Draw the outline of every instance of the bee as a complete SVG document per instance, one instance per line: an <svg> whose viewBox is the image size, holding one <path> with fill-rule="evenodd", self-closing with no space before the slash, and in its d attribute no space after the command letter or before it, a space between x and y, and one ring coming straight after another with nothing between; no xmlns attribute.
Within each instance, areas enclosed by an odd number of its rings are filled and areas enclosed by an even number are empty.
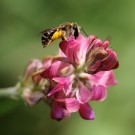
<svg viewBox="0 0 135 135"><path fill-rule="evenodd" d="M81 30L85 31L76 23L73 23L67 22L62 24L61 24L57 27L52 27L54 28L47 29L41 32L42 34L42 39L41 37L43 47L46 47L47 46L52 42L57 39L61 38L63 40L67 40L68 37L72 35L75 39L79 36L80 30Z"/></svg>

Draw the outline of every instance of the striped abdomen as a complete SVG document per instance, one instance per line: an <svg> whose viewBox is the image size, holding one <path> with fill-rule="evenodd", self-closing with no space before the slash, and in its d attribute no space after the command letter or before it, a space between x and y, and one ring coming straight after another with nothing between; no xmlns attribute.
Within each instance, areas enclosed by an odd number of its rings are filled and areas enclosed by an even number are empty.
<svg viewBox="0 0 135 135"><path fill-rule="evenodd" d="M47 32L43 33L42 38L42 45L45 47L51 43L53 41L59 38L62 38L63 36L63 32L60 30L54 29L56 30L45 31Z"/></svg>

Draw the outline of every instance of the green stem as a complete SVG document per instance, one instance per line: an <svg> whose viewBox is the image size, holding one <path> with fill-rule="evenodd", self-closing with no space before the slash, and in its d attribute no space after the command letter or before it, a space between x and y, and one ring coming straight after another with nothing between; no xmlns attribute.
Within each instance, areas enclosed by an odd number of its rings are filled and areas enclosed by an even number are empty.
<svg viewBox="0 0 135 135"><path fill-rule="evenodd" d="M16 99L19 97L19 94L16 86L12 87L4 88L0 88L0 97L6 97Z"/></svg>

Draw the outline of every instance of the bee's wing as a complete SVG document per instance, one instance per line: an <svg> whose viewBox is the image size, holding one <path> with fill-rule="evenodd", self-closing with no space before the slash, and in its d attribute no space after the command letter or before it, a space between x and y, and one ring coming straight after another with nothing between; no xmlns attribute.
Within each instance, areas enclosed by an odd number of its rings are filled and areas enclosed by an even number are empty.
<svg viewBox="0 0 135 135"><path fill-rule="evenodd" d="M63 26L57 26L59 27L54 27L41 31L40 34L43 34L50 31L53 31L63 28Z"/></svg>
<svg viewBox="0 0 135 135"><path fill-rule="evenodd" d="M55 29L53 28L48 28L50 29L46 29L40 32L40 34L43 34L49 31Z"/></svg>
<svg viewBox="0 0 135 135"><path fill-rule="evenodd" d="M37 35L41 35L51 30L55 30L55 27L47 29L46 29L36 34Z"/></svg>

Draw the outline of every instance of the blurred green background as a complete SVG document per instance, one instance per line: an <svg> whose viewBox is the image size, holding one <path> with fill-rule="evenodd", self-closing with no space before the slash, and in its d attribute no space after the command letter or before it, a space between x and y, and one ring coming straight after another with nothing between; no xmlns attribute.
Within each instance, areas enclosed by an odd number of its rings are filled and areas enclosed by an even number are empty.
<svg viewBox="0 0 135 135"><path fill-rule="evenodd" d="M18 102L2 98L0 100L0 134L3 135L54 135L83 135L135 135L135 87L133 83L135 75L135 64L134 60L135 48L135 0L130 0L126 1L122 0L81 0L58 0L54 1L48 0L0 0L0 72L0 87L6 87L13 86L17 81L19 77L22 73L28 61L33 58L42 58L46 55L53 55L57 54L58 45L58 41L56 41L50 46L44 49L42 47L40 40L41 36L39 32L47 28L54 26L58 26L59 24L67 21L76 22L84 28L88 35L93 34L99 37L103 40L109 35L112 37L110 46L117 52L120 63L120 67L115 72L115 76L119 83L117 86L113 87L108 90L108 98L103 102L93 102L91 103L97 118L93 121L86 121L80 118L78 113L73 114L71 118L60 122L55 121L50 119L50 108L46 105L42 103L30 108L25 105L22 101Z"/></svg>

